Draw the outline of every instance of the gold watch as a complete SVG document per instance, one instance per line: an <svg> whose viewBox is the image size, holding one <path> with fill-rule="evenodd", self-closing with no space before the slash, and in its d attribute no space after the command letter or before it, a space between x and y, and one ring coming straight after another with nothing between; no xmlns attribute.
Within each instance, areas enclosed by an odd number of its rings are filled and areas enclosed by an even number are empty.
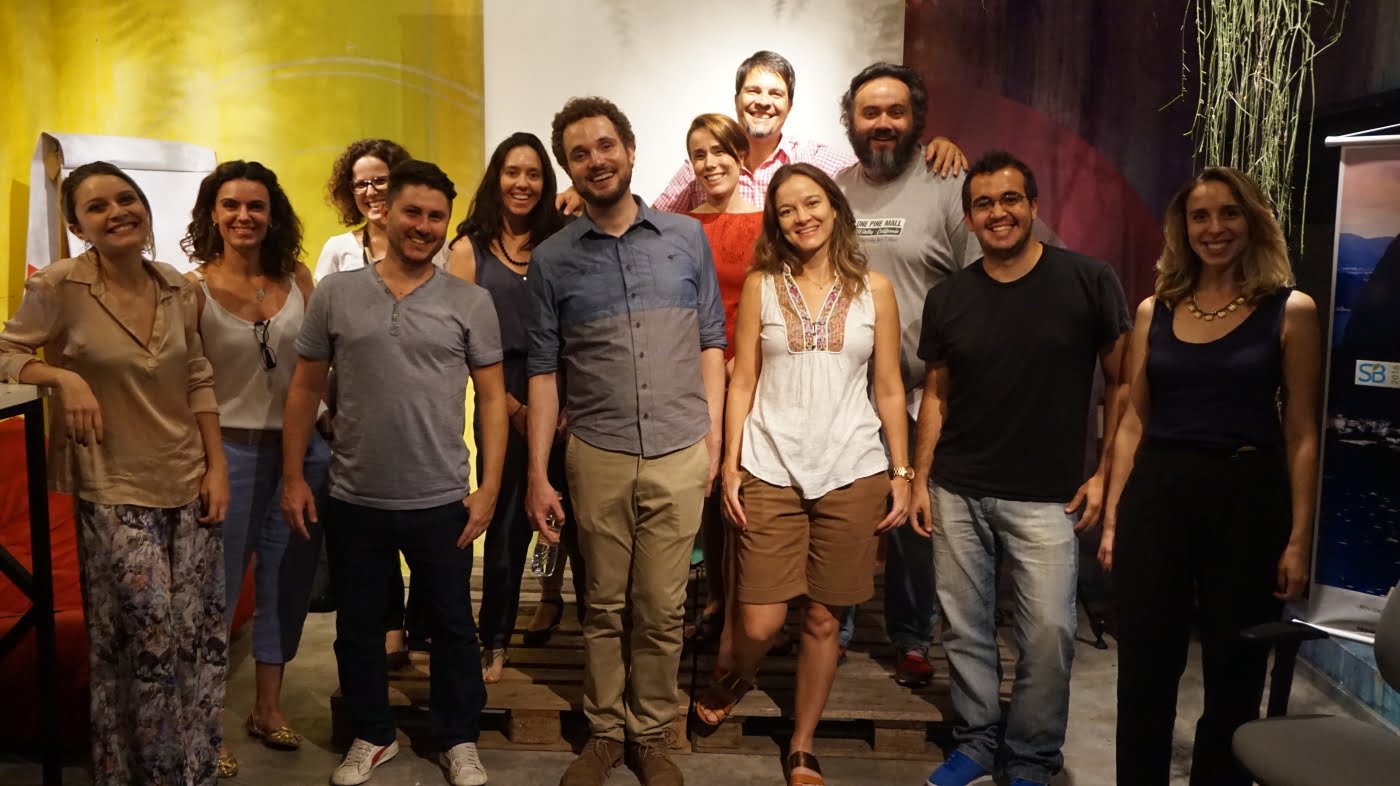
<svg viewBox="0 0 1400 786"><path fill-rule="evenodd" d="M902 478L912 483L915 477L915 469L911 466L905 466L903 467L894 467L891 471L892 477Z"/></svg>

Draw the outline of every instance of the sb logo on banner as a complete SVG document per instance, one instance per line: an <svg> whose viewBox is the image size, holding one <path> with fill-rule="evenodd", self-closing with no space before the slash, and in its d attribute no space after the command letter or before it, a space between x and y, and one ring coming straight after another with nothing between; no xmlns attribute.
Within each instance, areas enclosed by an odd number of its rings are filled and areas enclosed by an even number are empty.
<svg viewBox="0 0 1400 786"><path fill-rule="evenodd" d="M1363 360L1357 360L1356 365L1354 384L1364 386L1395 388L1400 389L1400 363L1394 362Z"/></svg>

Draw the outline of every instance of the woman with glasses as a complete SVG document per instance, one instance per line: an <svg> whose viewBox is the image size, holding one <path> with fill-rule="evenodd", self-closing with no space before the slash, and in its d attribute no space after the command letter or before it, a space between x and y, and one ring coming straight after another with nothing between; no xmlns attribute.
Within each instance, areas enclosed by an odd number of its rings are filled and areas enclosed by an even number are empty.
<svg viewBox="0 0 1400 786"><path fill-rule="evenodd" d="M331 273L359 269L382 259L388 250L386 228L388 175L394 166L412 158L407 150L393 141L382 139L361 139L350 144L335 161L326 188L328 201L336 209L340 222L352 230L331 237L324 244L315 269L315 280L320 281ZM411 599L405 603L402 581L391 587L392 596L389 600L385 644L388 669L400 669L409 664L408 633L425 628L418 620L420 613ZM445 245L434 259L434 264L446 268L449 248ZM334 412L334 375L327 401ZM329 426L334 421L322 419Z"/></svg>
<svg viewBox="0 0 1400 786"><path fill-rule="evenodd" d="M315 268L315 280L319 281L331 273L357 269L383 258L387 250L387 237L385 228L389 171L396 165L412 158L407 150L393 141L381 139L361 139L349 145L333 164L331 176L326 186L328 202L336 209L340 222L351 230L330 238L325 242ZM444 269L448 259L448 251L445 245L433 262Z"/></svg>
<svg viewBox="0 0 1400 786"><path fill-rule="evenodd" d="M23 301L0 335L0 380L50 387L49 469L53 490L74 494L85 627L89 646L92 782L98 786L141 784L211 785L216 781L220 719L228 658L221 529L229 492L212 374L197 331L196 288L169 265L151 260L152 234L150 201L131 177L108 162L80 165L61 183L62 212L69 230L89 245L85 252L42 268L26 281Z"/></svg>
<svg viewBox="0 0 1400 786"><path fill-rule="evenodd" d="M191 258L204 263L187 277L198 283L199 326L206 353L214 369L215 390L220 405L223 446L229 466L230 502L224 530L224 551L227 610L231 622L251 555L256 553L253 655L256 663L254 709L244 723L245 731L276 750L297 750L302 740L290 727L279 703L284 667L296 654L308 606L321 535L320 527L311 524L309 541L293 534L280 512L282 465L281 433L283 410L296 355L294 345L313 284L310 271L300 262L302 227L274 173L258 162L230 161L221 164L202 181L182 247ZM324 484L328 472L329 448L314 432L303 467L313 487ZM221 752L220 772L225 778L237 773L237 762L225 750Z"/></svg>

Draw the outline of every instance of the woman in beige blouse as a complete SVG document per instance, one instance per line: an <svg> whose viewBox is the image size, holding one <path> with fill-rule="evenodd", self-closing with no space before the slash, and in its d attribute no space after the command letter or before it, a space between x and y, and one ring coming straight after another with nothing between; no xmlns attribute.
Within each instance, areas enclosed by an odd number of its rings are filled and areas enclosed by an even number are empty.
<svg viewBox="0 0 1400 786"><path fill-rule="evenodd" d="M139 783L211 784L217 782L220 722L227 658L221 524L227 503L227 475L211 372L196 329L195 286L167 264L152 261L151 210L146 196L131 178L112 164L97 162L76 168L62 184L62 211L71 231L90 246L84 253L43 268L27 281L23 301L0 335L0 379L50 387L59 394L50 409L50 463L52 488L76 496L78 542L90 658L93 779L98 786Z"/></svg>

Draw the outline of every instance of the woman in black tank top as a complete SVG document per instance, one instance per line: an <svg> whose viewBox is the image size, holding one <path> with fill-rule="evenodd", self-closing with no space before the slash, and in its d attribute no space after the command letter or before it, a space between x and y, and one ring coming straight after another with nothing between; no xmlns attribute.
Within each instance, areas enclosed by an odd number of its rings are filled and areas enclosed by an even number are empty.
<svg viewBox="0 0 1400 786"><path fill-rule="evenodd" d="M1283 235L1259 186L1240 171L1217 167L1206 169L1179 192L1168 207L1155 293L1139 306L1126 364L1131 399L1116 434L1100 561L1113 573L1118 602L1120 644L1117 737L1117 779L1122 786L1168 786L1178 683L1186 665L1191 627L1199 627L1205 692L1204 711L1196 727L1191 780L1193 786L1245 786L1253 780L1233 759L1230 747L1235 728L1259 715L1268 649L1247 643L1238 635L1243 628L1278 619L1283 601L1299 598L1307 580L1318 455L1317 399L1320 332L1313 299L1295 290Z"/></svg>
<svg viewBox="0 0 1400 786"><path fill-rule="evenodd" d="M526 421L528 409L526 362L527 342L526 319L532 304L527 288L532 251L564 224L555 204L557 183L544 146L535 135L517 131L497 146L452 244L448 272L484 287L492 296L499 319L508 410L511 426L498 505L486 535L483 556L484 580L478 625L482 651L483 681L497 683L507 660L506 646L514 629L526 555L534 531L523 508L528 475ZM560 622L564 610L558 582L562 569L542 582L542 600L524 637L526 645L542 646ZM563 530L565 554L571 557L576 595L582 600L583 571L571 525ZM550 463L552 485L565 490L561 450L554 450ZM566 427L561 413L555 444L561 446ZM566 520L573 518L566 506Z"/></svg>

